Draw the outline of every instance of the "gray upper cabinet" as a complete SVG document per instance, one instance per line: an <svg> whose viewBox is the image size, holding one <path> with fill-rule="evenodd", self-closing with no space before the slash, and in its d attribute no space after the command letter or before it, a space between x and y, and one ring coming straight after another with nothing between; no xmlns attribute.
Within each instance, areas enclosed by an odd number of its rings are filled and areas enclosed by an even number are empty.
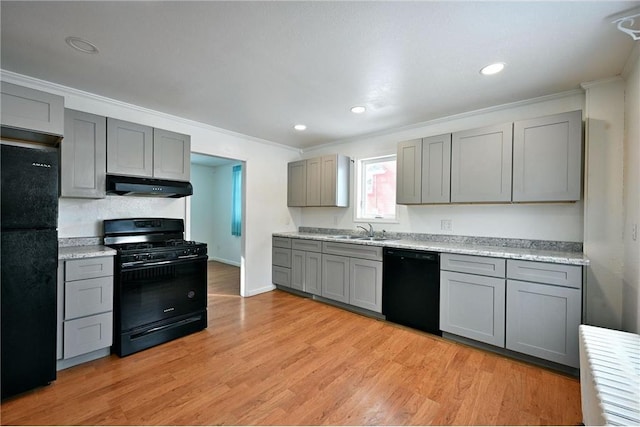
<svg viewBox="0 0 640 427"><path fill-rule="evenodd" d="M451 156L451 134L446 134L422 139L422 167L421 198L422 203L450 203L450 197Z"/></svg>
<svg viewBox="0 0 640 427"><path fill-rule="evenodd" d="M107 118L107 173L112 174L186 181L190 179L190 136L138 124L115 119Z"/></svg>
<svg viewBox="0 0 640 427"><path fill-rule="evenodd" d="M94 198L105 198L106 150L106 118L104 117L73 110L65 109L65 118L64 142L60 145L61 165L60 169L61 179L61 197Z"/></svg>
<svg viewBox="0 0 640 427"><path fill-rule="evenodd" d="M321 206L321 192L322 182L321 178L322 166L322 157L315 158L306 160L306 206Z"/></svg>
<svg viewBox="0 0 640 427"><path fill-rule="evenodd" d="M190 177L190 136L161 129L153 128L153 177L156 178L183 181L189 181Z"/></svg>
<svg viewBox="0 0 640 427"><path fill-rule="evenodd" d="M287 206L294 207L299 207L306 206L306 188L307 184L306 171L306 167L307 161L305 160L288 163L288 169Z"/></svg>
<svg viewBox="0 0 640 427"><path fill-rule="evenodd" d="M422 139L416 139L398 143L397 158L396 204L418 204L422 202L421 198L422 170Z"/></svg>
<svg viewBox="0 0 640 427"><path fill-rule="evenodd" d="M107 118L107 173L112 174L126 175L144 177L153 177L153 128L151 127L110 118Z"/></svg>
<svg viewBox="0 0 640 427"><path fill-rule="evenodd" d="M321 157L321 206L348 207L349 201L349 182L350 158L346 156L336 154Z"/></svg>
<svg viewBox="0 0 640 427"><path fill-rule="evenodd" d="M581 199L582 159L582 115L580 110L528 120L514 122L513 159L513 201L518 202L553 201L576 201Z"/></svg>
<svg viewBox="0 0 640 427"><path fill-rule="evenodd" d="M349 187L350 157L335 154L288 163L288 189L287 206L292 207L319 206L349 207Z"/></svg>
<svg viewBox="0 0 640 427"><path fill-rule="evenodd" d="M512 156L512 123L487 127L480 129L452 133L451 176L451 202L502 202L511 201Z"/></svg>
<svg viewBox="0 0 640 427"><path fill-rule="evenodd" d="M4 128L2 134L23 139L31 139L20 132L25 131L30 134L34 131L50 135L62 136L64 132L64 97L20 86L2 81L1 86L1 98L0 102L2 106L1 125L9 128L6 133Z"/></svg>

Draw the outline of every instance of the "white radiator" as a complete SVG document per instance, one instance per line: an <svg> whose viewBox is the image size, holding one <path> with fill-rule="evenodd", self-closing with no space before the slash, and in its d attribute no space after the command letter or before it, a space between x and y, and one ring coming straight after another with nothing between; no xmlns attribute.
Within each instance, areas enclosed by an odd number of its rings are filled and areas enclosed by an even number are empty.
<svg viewBox="0 0 640 427"><path fill-rule="evenodd" d="M636 334L585 325L581 325L579 329L580 335L580 374L583 423L587 426L594 425L609 425L632 426L640 425L640 336Z"/></svg>

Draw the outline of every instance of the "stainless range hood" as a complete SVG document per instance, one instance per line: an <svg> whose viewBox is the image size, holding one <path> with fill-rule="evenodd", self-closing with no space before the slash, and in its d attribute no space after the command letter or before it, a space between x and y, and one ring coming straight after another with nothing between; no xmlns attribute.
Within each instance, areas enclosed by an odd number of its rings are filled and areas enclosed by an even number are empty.
<svg viewBox="0 0 640 427"><path fill-rule="evenodd" d="M144 178L114 175L107 175L106 180L106 190L107 194L113 194L125 196L162 197L178 198L193 195L193 186L188 182L164 180L149 178Z"/></svg>

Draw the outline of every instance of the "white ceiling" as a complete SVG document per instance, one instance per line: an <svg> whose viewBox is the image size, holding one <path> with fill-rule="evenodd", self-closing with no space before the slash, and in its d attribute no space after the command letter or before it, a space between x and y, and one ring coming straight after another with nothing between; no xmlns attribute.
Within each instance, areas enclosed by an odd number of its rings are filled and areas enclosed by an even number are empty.
<svg viewBox="0 0 640 427"><path fill-rule="evenodd" d="M640 1L431 2L186 2L21 2L1 1L1 68L263 139L302 148L406 126L453 114L578 88L580 83L619 75L636 42L610 22L621 13L640 7ZM101 50L96 56L77 52L64 43L67 36L81 37L95 44ZM489 77L479 75L479 68L496 61L508 63L504 73ZM365 105L369 111L359 116L348 111L354 105ZM297 122L309 126L305 133L292 130Z"/></svg>

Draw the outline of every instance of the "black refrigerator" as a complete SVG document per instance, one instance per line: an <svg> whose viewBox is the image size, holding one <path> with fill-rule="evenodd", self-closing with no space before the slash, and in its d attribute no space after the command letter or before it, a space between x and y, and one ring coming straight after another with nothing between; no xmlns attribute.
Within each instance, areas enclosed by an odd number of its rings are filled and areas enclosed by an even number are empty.
<svg viewBox="0 0 640 427"><path fill-rule="evenodd" d="M1 331L0 342L1 363L0 378L2 399L47 384L56 379L56 292L58 244L57 237L58 202L58 153L56 148L23 144L11 145L3 140L0 149L1 201L0 210L1 244L0 248L1 268L1 313Z"/></svg>

